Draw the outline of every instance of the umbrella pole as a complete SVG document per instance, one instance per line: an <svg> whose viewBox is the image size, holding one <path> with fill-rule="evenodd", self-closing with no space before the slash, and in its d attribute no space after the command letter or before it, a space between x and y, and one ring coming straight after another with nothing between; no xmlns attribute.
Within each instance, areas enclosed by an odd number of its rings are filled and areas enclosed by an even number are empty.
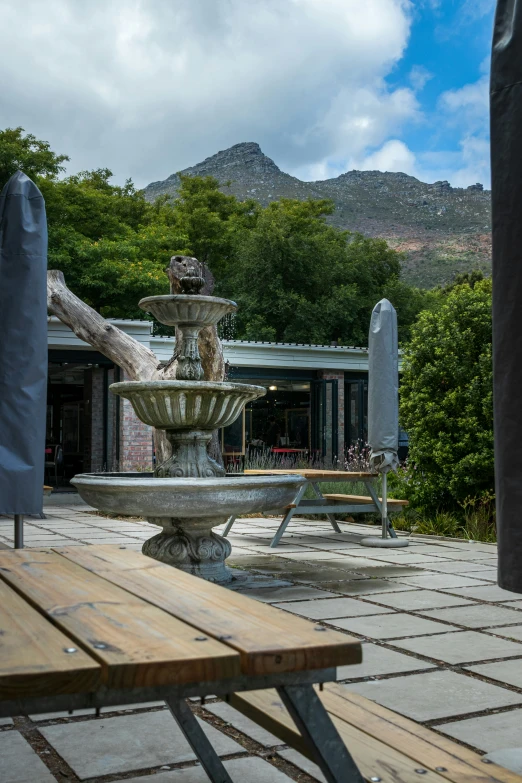
<svg viewBox="0 0 522 783"><path fill-rule="evenodd" d="M382 538L385 539L387 538L387 473L383 471L382 476L382 497L381 504L382 526Z"/></svg>
<svg viewBox="0 0 522 783"><path fill-rule="evenodd" d="M24 547L23 538L23 522L24 518L23 515L15 514L14 517L14 549L21 549Z"/></svg>

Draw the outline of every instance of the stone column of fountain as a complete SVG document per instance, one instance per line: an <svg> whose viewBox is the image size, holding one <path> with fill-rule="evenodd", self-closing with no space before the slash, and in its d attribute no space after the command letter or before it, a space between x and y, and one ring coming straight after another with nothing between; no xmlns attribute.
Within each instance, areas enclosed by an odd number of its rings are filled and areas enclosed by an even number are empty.
<svg viewBox="0 0 522 783"><path fill-rule="evenodd" d="M225 583L234 577L224 563L231 551L230 541L213 532L212 528L224 522L232 514L280 510L293 500L304 479L297 476L226 476L223 468L209 456L207 448L214 430L228 426L236 420L247 403L265 394L263 387L234 383L205 381L198 348L198 334L203 327L215 325L227 314L238 309L233 301L198 294L205 282L193 269L180 281L183 294L148 297L139 301L139 306L165 325L178 326L181 336L174 351L177 361L176 380L116 383L109 386L112 392L131 401L136 414L144 423L165 431L172 448L172 456L155 468L154 475L143 473L111 474L80 474L72 480L84 501L105 512L143 516L163 530L145 542L142 551L148 556L216 582Z"/></svg>

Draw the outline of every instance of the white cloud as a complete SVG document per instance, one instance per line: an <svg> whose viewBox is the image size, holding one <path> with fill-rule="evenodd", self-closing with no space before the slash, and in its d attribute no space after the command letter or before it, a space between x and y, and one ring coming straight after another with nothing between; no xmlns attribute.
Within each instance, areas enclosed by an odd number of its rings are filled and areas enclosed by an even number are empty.
<svg viewBox="0 0 522 783"><path fill-rule="evenodd" d="M393 172L401 172L413 175L417 175L417 163L415 154L400 140L394 139L388 141L379 149L367 156L361 161L354 161L354 167L363 170L375 170Z"/></svg>
<svg viewBox="0 0 522 783"><path fill-rule="evenodd" d="M461 153L458 167L451 173L451 182L456 186L465 186L481 181L486 187L490 188L489 127L489 77L485 74L475 82L454 90L447 91L441 95L438 104L438 109L448 126L455 128L459 132Z"/></svg>
<svg viewBox="0 0 522 783"><path fill-rule="evenodd" d="M424 66L420 65L416 65L412 67L409 75L409 79L412 86L414 90L419 91L423 89L427 82L433 78L434 74L427 70Z"/></svg>
<svg viewBox="0 0 522 783"><path fill-rule="evenodd" d="M443 92L439 99L439 110L446 114L449 120L460 125L465 124L468 130L483 132L487 125L489 106L489 78L485 75L475 82L456 89Z"/></svg>
<svg viewBox="0 0 522 783"><path fill-rule="evenodd" d="M3 0L0 7L1 84L0 127L20 125L71 157L71 171L109 165L120 181L131 174L140 185L166 176L238 141L258 141L284 170L303 170L362 155L365 149L381 145L419 112L412 90L390 88L383 80L404 53L410 30L411 0L260 0L157 0L153 2L121 0Z"/></svg>

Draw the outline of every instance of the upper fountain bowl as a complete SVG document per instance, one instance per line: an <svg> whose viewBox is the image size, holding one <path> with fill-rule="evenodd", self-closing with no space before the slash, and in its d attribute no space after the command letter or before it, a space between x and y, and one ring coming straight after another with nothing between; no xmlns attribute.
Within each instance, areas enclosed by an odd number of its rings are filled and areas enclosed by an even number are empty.
<svg viewBox="0 0 522 783"><path fill-rule="evenodd" d="M266 388L252 385L224 382L186 381L168 381L122 382L113 384L109 387L112 392L130 400L136 414L141 421L156 428L170 430L213 430L228 426L236 420L246 404L266 394Z"/></svg>
<svg viewBox="0 0 522 783"><path fill-rule="evenodd" d="M205 327L216 325L224 316L237 310L236 302L220 298L201 295L179 294L181 295L166 295L146 297L140 300L139 307L154 316L157 320L165 325L173 326L180 325Z"/></svg>

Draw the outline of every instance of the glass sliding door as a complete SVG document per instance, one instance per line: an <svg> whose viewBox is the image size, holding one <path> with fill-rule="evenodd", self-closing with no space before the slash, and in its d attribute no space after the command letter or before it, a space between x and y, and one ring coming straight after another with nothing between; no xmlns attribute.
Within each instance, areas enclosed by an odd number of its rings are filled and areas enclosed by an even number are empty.
<svg viewBox="0 0 522 783"><path fill-rule="evenodd" d="M338 379L322 379L311 382L311 388L312 450L315 457L322 460L327 464L334 463L338 457Z"/></svg>
<svg viewBox="0 0 522 783"><path fill-rule="evenodd" d="M345 420L345 441L347 446L354 445L358 443L366 444L368 436L368 383L364 379L345 382L345 403L346 407Z"/></svg>

